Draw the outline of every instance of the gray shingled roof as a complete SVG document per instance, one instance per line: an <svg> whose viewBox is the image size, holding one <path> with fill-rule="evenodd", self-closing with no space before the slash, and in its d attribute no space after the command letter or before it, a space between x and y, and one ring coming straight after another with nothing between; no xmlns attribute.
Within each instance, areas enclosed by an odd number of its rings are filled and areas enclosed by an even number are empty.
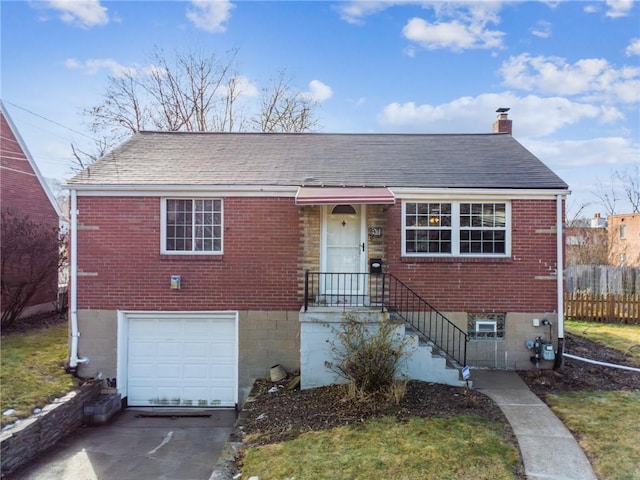
<svg viewBox="0 0 640 480"><path fill-rule="evenodd" d="M69 185L147 185L312 186L377 186L400 187L503 188L565 189L568 185L509 134L301 134L149 132L143 132L136 135L69 181Z"/></svg>

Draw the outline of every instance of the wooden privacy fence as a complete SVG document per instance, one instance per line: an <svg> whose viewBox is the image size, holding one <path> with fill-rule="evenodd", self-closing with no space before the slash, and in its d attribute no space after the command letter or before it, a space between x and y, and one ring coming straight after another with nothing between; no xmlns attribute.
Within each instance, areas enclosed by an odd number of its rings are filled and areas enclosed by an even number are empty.
<svg viewBox="0 0 640 480"><path fill-rule="evenodd" d="M565 293L564 297L565 317L569 319L614 323L640 324L640 295L636 294L603 294L581 293Z"/></svg>

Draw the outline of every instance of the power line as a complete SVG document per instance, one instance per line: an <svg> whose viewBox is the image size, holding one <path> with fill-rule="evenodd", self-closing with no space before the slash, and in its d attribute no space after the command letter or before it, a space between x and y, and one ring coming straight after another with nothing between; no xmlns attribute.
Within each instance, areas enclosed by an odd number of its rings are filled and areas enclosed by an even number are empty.
<svg viewBox="0 0 640 480"><path fill-rule="evenodd" d="M5 99L4 102L33 115L42 119L65 129L94 141L96 140L92 137L83 133L66 126L34 112L26 108L19 106L12 102Z"/></svg>

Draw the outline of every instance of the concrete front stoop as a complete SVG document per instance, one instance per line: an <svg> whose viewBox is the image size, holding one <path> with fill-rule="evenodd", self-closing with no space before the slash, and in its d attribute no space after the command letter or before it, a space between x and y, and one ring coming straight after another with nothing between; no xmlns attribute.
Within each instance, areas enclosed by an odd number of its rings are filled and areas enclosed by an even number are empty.
<svg viewBox="0 0 640 480"><path fill-rule="evenodd" d="M516 372L503 370L472 370L471 377L474 381L475 388L485 394L497 404L505 415L511 426L518 441L527 479L532 480L597 480L589 461L573 435L544 402L534 394Z"/></svg>
<svg viewBox="0 0 640 480"><path fill-rule="evenodd" d="M410 327L405 327L405 338L407 341L407 357L404 365L403 372L410 379L456 386L466 386L466 382L460 381L460 373L459 369L451 366L443 354L438 353L438 349L430 343L422 340L419 333L412 331Z"/></svg>

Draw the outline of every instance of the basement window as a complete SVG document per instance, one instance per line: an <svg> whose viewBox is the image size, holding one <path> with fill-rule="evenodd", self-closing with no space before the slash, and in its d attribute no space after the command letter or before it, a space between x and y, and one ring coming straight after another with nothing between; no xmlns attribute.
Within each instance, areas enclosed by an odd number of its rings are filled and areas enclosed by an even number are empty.
<svg viewBox="0 0 640 480"><path fill-rule="evenodd" d="M506 313L467 313L467 332L470 340L500 340L504 339L506 323Z"/></svg>

